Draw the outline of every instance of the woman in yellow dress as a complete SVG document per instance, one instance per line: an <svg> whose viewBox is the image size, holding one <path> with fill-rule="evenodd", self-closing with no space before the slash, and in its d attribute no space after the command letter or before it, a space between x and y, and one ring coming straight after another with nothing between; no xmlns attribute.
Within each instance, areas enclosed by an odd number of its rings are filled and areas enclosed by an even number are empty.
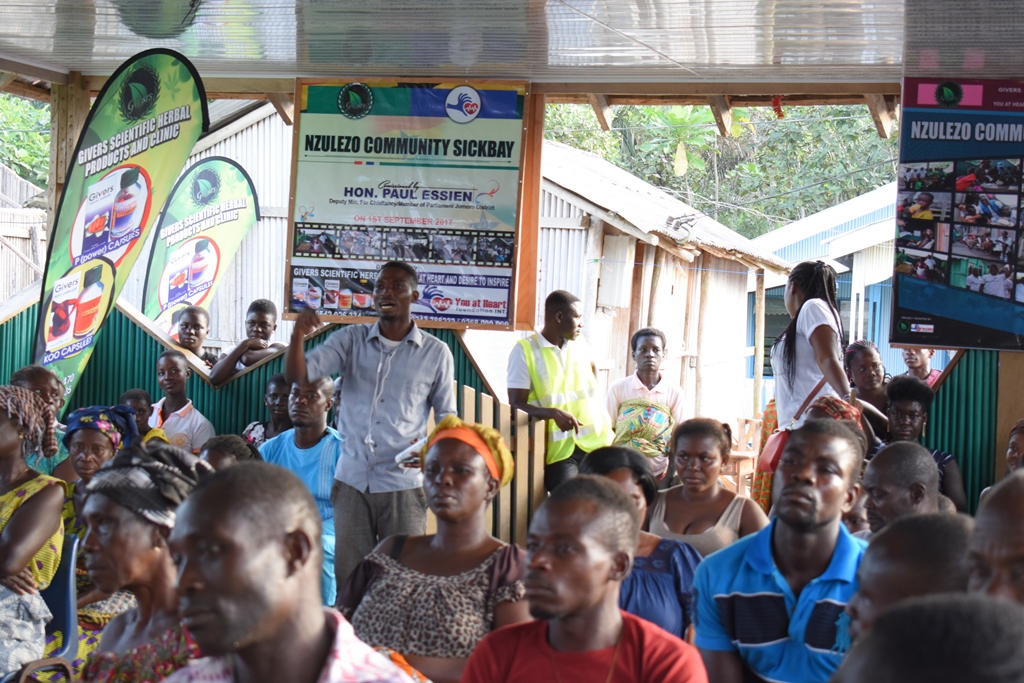
<svg viewBox="0 0 1024 683"><path fill-rule="evenodd" d="M22 387L0 386L0 676L16 671L26 663L42 657L45 643L45 627L52 616L39 592L52 582L60 561L63 531L60 515L64 500L64 490L59 480L39 473L27 466L27 455L40 452L49 457L58 452L53 427L52 408L36 394Z"/></svg>

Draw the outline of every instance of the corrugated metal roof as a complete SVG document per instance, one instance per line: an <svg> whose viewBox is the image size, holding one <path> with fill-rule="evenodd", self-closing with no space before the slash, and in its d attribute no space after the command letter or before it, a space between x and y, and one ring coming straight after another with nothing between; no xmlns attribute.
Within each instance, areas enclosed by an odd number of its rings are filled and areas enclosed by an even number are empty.
<svg viewBox="0 0 1024 683"><path fill-rule="evenodd" d="M888 217L894 217L897 194L897 183L893 182L755 238L754 242L780 256L794 262L827 254L827 250L804 254L805 247L819 248L823 241ZM791 246L797 248L789 251L783 250Z"/></svg>
<svg viewBox="0 0 1024 683"><path fill-rule="evenodd" d="M171 47L187 55L205 76L280 76L393 75L464 78L469 75L555 81L739 81L778 82L897 81L901 75L904 27L904 0L875 0L869 4L847 0L789 0L785 3L750 0L621 0L597 3L592 0L402 0L368 3L297 0L198 1L192 0L70 2L66 0L6 0L0 4L0 50L22 61L40 62L51 68L106 75L134 53L153 47ZM947 3L933 13L962 12L961 4Z"/></svg>
<svg viewBox="0 0 1024 683"><path fill-rule="evenodd" d="M266 104L264 100L222 99L208 101L209 120L210 124L208 132L203 137L207 136L234 121Z"/></svg>
<svg viewBox="0 0 1024 683"><path fill-rule="evenodd" d="M789 264L766 249L667 193L594 154L552 141L545 141L542 158L542 173L544 178L596 205L623 218L645 234L657 234L680 246L685 244L720 252L722 256L742 257L774 270L788 270ZM689 239L685 230L677 225L685 225L689 230Z"/></svg>

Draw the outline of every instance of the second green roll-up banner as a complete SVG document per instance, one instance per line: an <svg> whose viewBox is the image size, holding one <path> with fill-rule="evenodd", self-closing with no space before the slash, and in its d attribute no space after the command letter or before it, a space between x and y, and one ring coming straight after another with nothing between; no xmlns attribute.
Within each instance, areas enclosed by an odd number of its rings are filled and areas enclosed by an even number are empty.
<svg viewBox="0 0 1024 683"><path fill-rule="evenodd" d="M260 219L257 195L250 178L244 169L232 160L224 157L211 157L198 162L185 171L171 192L157 225L145 281L143 313L171 337L177 338L177 317L180 310L189 305L209 305L223 274L249 229Z"/></svg>

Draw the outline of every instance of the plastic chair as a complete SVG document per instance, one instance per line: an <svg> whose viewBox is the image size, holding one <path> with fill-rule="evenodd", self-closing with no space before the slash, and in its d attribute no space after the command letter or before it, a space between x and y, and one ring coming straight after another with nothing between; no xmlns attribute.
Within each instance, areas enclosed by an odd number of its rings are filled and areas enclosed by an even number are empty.
<svg viewBox="0 0 1024 683"><path fill-rule="evenodd" d="M47 636L59 632L63 634L62 647L49 657L25 664L19 671L13 672L0 679L0 683L16 681L20 683L29 680L29 676L42 671L62 670L70 683L74 678L71 663L77 656L78 638L77 588L75 571L79 539L77 535L69 534L64 537L61 561L51 584L40 593L51 612L53 617L46 627Z"/></svg>

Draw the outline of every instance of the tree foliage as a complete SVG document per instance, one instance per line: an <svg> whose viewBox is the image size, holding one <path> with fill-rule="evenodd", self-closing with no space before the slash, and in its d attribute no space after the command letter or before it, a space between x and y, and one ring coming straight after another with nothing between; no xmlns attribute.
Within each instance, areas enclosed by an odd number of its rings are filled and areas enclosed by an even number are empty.
<svg viewBox="0 0 1024 683"><path fill-rule="evenodd" d="M865 106L785 107L786 119L778 120L771 108L735 109L730 138L720 137L709 107L614 106L613 131L599 131L591 109L582 105L551 105L547 110L546 137L595 153L674 195L748 237L756 236L859 195L896 179L897 138L881 139Z"/></svg>
<svg viewBox="0 0 1024 683"><path fill-rule="evenodd" d="M0 92L0 163L12 169L22 178L40 187L46 187L50 153L50 113L48 104L18 97Z"/></svg>

